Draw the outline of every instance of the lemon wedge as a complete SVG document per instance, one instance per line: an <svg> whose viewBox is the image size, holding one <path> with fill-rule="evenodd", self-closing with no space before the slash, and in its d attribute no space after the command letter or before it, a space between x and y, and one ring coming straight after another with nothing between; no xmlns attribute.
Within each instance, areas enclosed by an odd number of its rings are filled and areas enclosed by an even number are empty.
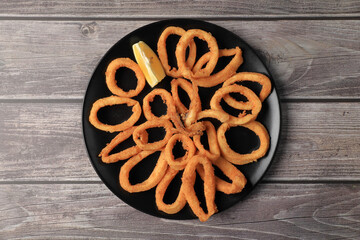
<svg viewBox="0 0 360 240"><path fill-rule="evenodd" d="M146 79L146 80L152 88L160 82L166 75L161 63L158 57L154 52L145 42L141 41L140 41L132 46L134 55L136 60L144 75Z"/></svg>

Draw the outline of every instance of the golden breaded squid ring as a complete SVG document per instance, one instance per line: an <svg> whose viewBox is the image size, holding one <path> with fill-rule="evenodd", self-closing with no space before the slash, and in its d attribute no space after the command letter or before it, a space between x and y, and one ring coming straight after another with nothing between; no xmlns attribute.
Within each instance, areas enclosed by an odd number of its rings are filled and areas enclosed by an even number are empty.
<svg viewBox="0 0 360 240"><path fill-rule="evenodd" d="M104 147L101 151L99 155L104 163L114 163L121 160L125 160L135 155L141 151L142 151L137 145L133 146L121 151L120 152L109 155L109 154L114 148L125 140L132 136L133 132L136 127L132 127L128 129L121 132L111 140L111 142ZM143 140L147 142L147 134L145 134Z"/></svg>
<svg viewBox="0 0 360 240"><path fill-rule="evenodd" d="M106 97L98 100L93 104L90 112L89 119L90 123L95 127L103 131L111 132L117 132L125 130L133 126L137 122L140 117L141 113L141 107L139 103L135 100L128 98L121 97L115 96ZM119 124L114 125L110 125L100 122L97 116L98 111L103 107L108 106L119 105L124 104L130 107L132 106L132 110L133 114L131 115L129 119Z"/></svg>
<svg viewBox="0 0 360 240"><path fill-rule="evenodd" d="M182 76L181 72L180 72L174 67L170 67L168 61L168 56L166 48L166 41L169 35L176 35L181 36L187 32L183 29L179 27L169 26L171 27L168 27L164 30L159 38L157 45L157 50L159 58L166 73L166 75L176 78L178 78ZM192 40L188 46L185 47L189 47L189 55L186 61L186 65L192 68L195 62L196 58L196 45L194 41Z"/></svg>
<svg viewBox="0 0 360 240"><path fill-rule="evenodd" d="M169 140L166 146L164 151L165 157L167 162L170 167L176 170L180 170L184 169L190 158L191 159L194 155L196 150L195 146L193 142L189 137L184 134L174 134ZM184 156L181 157L176 159L175 158L173 154L173 149L177 141L179 141L182 143L183 147L187 151Z"/></svg>
<svg viewBox="0 0 360 240"><path fill-rule="evenodd" d="M105 74L106 76L106 83L110 91L114 94L121 97L132 97L136 96L142 91L145 86L145 77L142 71L138 65L133 61L129 58L117 58L112 61L108 66ZM132 89L128 91L127 92L118 87L117 82L115 78L116 72L120 67L125 67L130 69L135 72L135 73L137 80L137 85L135 89Z"/></svg>
<svg viewBox="0 0 360 240"><path fill-rule="evenodd" d="M224 180L216 176L215 175L216 183L216 190L222 192L226 194L233 194L241 192L245 186L247 182L247 181L244 175L231 163L222 157L220 157L215 161L212 163L219 168L224 174L226 176L231 180L231 183ZM204 176L204 171L202 167L198 166L197 171L203 180Z"/></svg>
<svg viewBox="0 0 360 240"><path fill-rule="evenodd" d="M196 83L192 82L192 88L194 93L197 93L197 94L194 94L189 106L189 110L187 114L186 115L184 123L185 126L188 127L196 122L197 118L197 114L201 111L201 101L198 92L198 87Z"/></svg>
<svg viewBox="0 0 360 240"><path fill-rule="evenodd" d="M188 112L189 110L181 101L178 94L178 88L179 86L186 92L189 97L190 101L193 101L195 97L196 98L200 99L198 92L194 92L194 90L192 84L188 81L182 78L177 78L179 79L173 79L171 82L171 90L172 96L174 100L175 105L177 109L180 114L184 114ZM200 106L196 106L201 109L201 103L200 101Z"/></svg>
<svg viewBox="0 0 360 240"><path fill-rule="evenodd" d="M217 208L215 202L215 191L216 193L215 184L215 180L214 169L212 165L211 161L204 156L199 155L195 155L188 163L183 173L182 180L182 184L184 189L184 193L187 201L194 214L198 217L200 221L204 222L212 215L217 212ZM201 208L199 200L194 189L196 169L199 164L203 166L204 172L204 193L207 209L207 213Z"/></svg>
<svg viewBox="0 0 360 240"><path fill-rule="evenodd" d="M143 98L143 109L145 118L150 121L155 120L160 118L164 118L169 120L174 118L175 114L176 116L177 114L175 106L174 101L170 93L164 89L158 88L153 90ZM165 115L158 117L153 114L151 110L150 102L152 102L153 101L155 96L160 96L167 107L167 111Z"/></svg>
<svg viewBox="0 0 360 240"><path fill-rule="evenodd" d="M197 114L197 120L200 120L206 118L211 118L216 119L223 123L228 121L230 117L231 116L227 113L223 111L220 111L211 109L207 109L202 111Z"/></svg>
<svg viewBox="0 0 360 240"><path fill-rule="evenodd" d="M136 127L136 128L133 133L133 139L137 146L141 148L143 150L153 151L158 150L165 146L171 137L173 133L173 127L170 121L165 119L158 119L156 120L148 121ZM155 128L156 127L161 127L165 129L166 133L163 139L152 143L149 143L143 136L147 134L146 130L151 128Z"/></svg>
<svg viewBox="0 0 360 240"><path fill-rule="evenodd" d="M226 86L234 84L238 82L248 81L255 82L259 83L262 87L259 96L259 98L262 102L267 98L271 91L272 85L270 79L266 76L262 74L253 72L240 72L228 79L223 83L223 86ZM248 102L241 102L236 100L232 97L229 95L225 95L224 98L225 102L230 106L236 106L240 107L245 110L250 110L252 105ZM242 104L244 106L242 106L238 104Z"/></svg>
<svg viewBox="0 0 360 240"><path fill-rule="evenodd" d="M164 203L163 199L167 189L171 182L178 173L180 171L168 167L168 168L163 178L159 183L156 188L155 196L156 204L159 210L169 214L174 214L178 212L183 209L187 202L185 196L183 192L183 186L180 187L178 195L176 199L173 203L169 204ZM193 177L195 178L195 174Z"/></svg>
<svg viewBox="0 0 360 240"><path fill-rule="evenodd" d="M225 68L214 74L207 77L197 78L192 78L192 81L196 83L198 86L203 87L212 87L222 83L227 79L234 75L241 64L243 63L242 52L240 48L237 47L233 49L226 49L220 50L219 58L220 57L226 56L230 56L235 55ZM207 61L210 58L209 53L207 53L201 57L198 61L194 67L192 71L197 72L201 70L201 68Z"/></svg>
<svg viewBox="0 0 360 240"><path fill-rule="evenodd" d="M185 128L177 128L172 131L175 133L183 134L189 137L192 137L196 135L202 135L202 134L205 129L205 127L203 123L201 122L197 122Z"/></svg>
<svg viewBox="0 0 360 240"><path fill-rule="evenodd" d="M145 118L149 121L151 121L162 118L164 119L171 120L174 124L176 128L182 128L184 127L178 114L176 110L175 104L173 99L171 95L168 91L164 89L159 88L153 90L147 95L144 97L143 102L143 109ZM160 96L167 107L167 111L165 115L158 117L154 115L151 111L151 107L150 104L153 100L156 95Z"/></svg>
<svg viewBox="0 0 360 240"><path fill-rule="evenodd" d="M192 70L195 73L203 68L204 65L209 61L211 54L210 52L207 52L200 57L194 66ZM240 53L240 56L242 56L242 52L240 48L238 47L231 49L219 49L219 58L221 57L232 56L238 54L236 53Z"/></svg>
<svg viewBox="0 0 360 240"><path fill-rule="evenodd" d="M201 142L201 137L200 135L196 135L193 137L193 141L198 150L200 155L202 155L206 156L209 160L214 161L219 158L220 154L220 150L217 139L217 135L216 130L214 126L211 122L207 121L203 121L202 123L204 124L206 128L206 132L208 139L209 150L206 150Z"/></svg>
<svg viewBox="0 0 360 240"><path fill-rule="evenodd" d="M238 85L228 85L230 86L223 87L217 90L213 96L210 102L211 109L213 109L221 111L225 113L226 113L222 108L220 104L221 99L226 95L233 92L238 93L239 93L244 96L248 99L248 102L252 104L251 113L252 114L246 114L245 116L242 112L238 117L231 116L229 113L229 118L228 123L234 125L241 125L245 124L250 121L255 120L260 111L262 106L261 102L254 92L248 88ZM237 106L233 107L237 108Z"/></svg>
<svg viewBox="0 0 360 240"><path fill-rule="evenodd" d="M177 59L179 70L185 78L191 79L210 76L216 65L218 60L219 55L219 51L216 39L209 33L205 31L198 29L189 29L186 33L182 35L177 45L175 53ZM211 54L208 62L205 67L201 69L195 73L192 72L192 68L186 64L186 48L195 37L199 37L198 38L207 42L208 44L209 50Z"/></svg>
<svg viewBox="0 0 360 240"><path fill-rule="evenodd" d="M119 175L119 181L122 188L130 193L146 191L156 186L161 180L165 174L167 167L167 163L163 156L162 152L159 157L155 167L150 175L146 180L141 183L139 183L132 185L129 180L129 176L130 172L133 168L136 165L148 156L154 153L156 151L142 151L130 159L121 167Z"/></svg>
<svg viewBox="0 0 360 240"><path fill-rule="evenodd" d="M252 131L258 136L260 141L260 145L257 149L252 151L251 153L243 154L238 153L231 149L227 142L225 134L231 127L229 124L225 123L221 125L218 129L217 134L218 141L220 148L222 156L227 160L232 163L238 165L242 165L250 163L256 161L267 153L270 143L270 138L268 133L265 127L261 123L256 121L253 121L248 123L240 126L247 128Z"/></svg>

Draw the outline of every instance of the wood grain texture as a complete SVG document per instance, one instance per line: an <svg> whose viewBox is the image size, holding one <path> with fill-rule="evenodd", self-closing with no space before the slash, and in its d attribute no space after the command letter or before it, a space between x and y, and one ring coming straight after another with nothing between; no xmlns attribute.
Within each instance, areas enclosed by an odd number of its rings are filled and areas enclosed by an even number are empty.
<svg viewBox="0 0 360 240"><path fill-rule="evenodd" d="M53 21L49 22L37 21L0 21L0 95L0 99L79 99L83 98L88 82L97 64L101 58L112 45L128 33L150 22L146 21L113 21L81 22L67 21L63 22ZM283 99L306 98L354 98L359 99L360 95L359 79L360 75L360 21L337 21L212 21L226 28L240 36L257 50L268 67Z"/></svg>
<svg viewBox="0 0 360 240"><path fill-rule="evenodd" d="M332 181L355 180L359 180L360 172L359 160L360 146L360 119L359 111L360 103L305 103L286 103L282 104L282 119L283 121L281 139L278 152L274 160L274 164L268 173L265 179L272 180L328 180Z"/></svg>
<svg viewBox="0 0 360 240"><path fill-rule="evenodd" d="M360 239L360 85L360 0L289 1L285 0L226 1L212 0L205 1L131 0L82 0L66 1L2 0L0 7L0 239L236 239L325 239ZM197 220L175 221L157 218L139 212L114 196L99 179L90 163L83 140L81 127L82 101L89 80L100 59L113 44L130 32L153 21L175 17L205 19L226 28L241 37L255 49L268 67L282 99L282 130L280 144L273 163L265 178L247 198L230 209L215 215L205 224Z"/></svg>
<svg viewBox="0 0 360 240"><path fill-rule="evenodd" d="M99 180L89 161L82 135L81 122L81 103L75 104L64 104L34 103L16 104L2 103L1 115L0 126L0 151L1 179L5 181L30 179L43 181L50 180Z"/></svg>
<svg viewBox="0 0 360 240"><path fill-rule="evenodd" d="M238 1L232 0L225 3L217 0L201 1L174 1L156 0L158 1L143 0L131 1L127 0L123 1L119 0L115 1L95 1L97 0L84 1L78 0L69 2L67 1L42 1L24 0L16 1L6 0L0 2L0 16L25 16L48 17L81 17L92 18L96 17L113 18L140 18L179 17L205 17L210 18L225 17L254 17L305 16L312 16L316 17L323 16L359 16L360 12L360 5L358 1L352 0L338 1L334 0L328 1L288 1L284 0L276 1L265 0L249 1L242 0Z"/></svg>
<svg viewBox="0 0 360 240"><path fill-rule="evenodd" d="M82 137L81 122L81 103L36 103L0 103L0 181L10 182L19 181L100 181L91 165L87 155ZM360 150L360 103L282 103L283 119L282 133L280 144L272 166L266 176L266 180L316 181L332 180L330 181L360 180L360 164L359 160Z"/></svg>
<svg viewBox="0 0 360 240"><path fill-rule="evenodd" d="M332 184L328 185L320 184L261 184L243 201L238 203L229 210L216 214L207 223L201 223L197 220L185 220L179 221L162 219L150 216L135 210L118 199L102 184L80 184L16 185L0 185L0 239L7 239L101 239L197 239L201 238L212 239L315 239L358 239L360 232L359 228L360 202L360 186L349 184Z"/></svg>

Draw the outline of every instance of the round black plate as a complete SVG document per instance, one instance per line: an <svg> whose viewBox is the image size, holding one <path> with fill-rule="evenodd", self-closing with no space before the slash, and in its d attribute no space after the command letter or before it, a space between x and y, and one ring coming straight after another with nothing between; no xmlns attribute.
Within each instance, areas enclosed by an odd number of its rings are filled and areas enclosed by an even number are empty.
<svg viewBox="0 0 360 240"><path fill-rule="evenodd" d="M122 200L131 206L145 213L160 217L175 219L184 219L195 218L188 205L180 213L169 215L157 210L154 197L154 189L145 192L129 194L120 187L118 177L119 171L124 161L112 164L104 164L98 156L99 152L106 146L117 133L112 134L98 130L89 123L88 117L93 103L98 99L112 95L105 84L105 72L108 65L114 58L127 57L135 60L132 50L132 45L140 40L145 42L156 52L157 41L162 31L169 26L178 26L187 29L197 28L210 32L217 40L220 49L238 46L242 49L244 62L237 71L260 72L272 78L267 69L251 47L235 34L219 26L199 20L181 19L175 19L156 22L142 27L129 34L116 43L105 55L96 68L91 79L85 96L83 108L83 132L86 146L93 166L102 180L110 190ZM269 132L271 139L270 148L266 156L254 163L238 167L244 174L249 182L241 193L228 195L217 192L216 197L216 202L219 212L225 210L244 198L255 186L263 176L269 167L274 155L278 142L280 130L280 109L278 96L274 86L272 92L263 104L262 110L257 120L264 124ZM241 152L248 151L257 146L257 138L238 126L228 135L228 141L231 146ZM128 117L128 111L124 112L120 109L113 108L111 112L106 110L99 112L99 120L112 124L119 122ZM135 182L143 179L151 172L154 159L150 159L132 171L134 175L130 180ZM134 87L131 83L135 81L135 75L129 71L123 70L116 75L120 86L125 88ZM218 87L208 89L198 88L204 108L209 108L209 100ZM169 56L170 63L175 63L174 55L171 56L171 51L174 51L177 39L170 36L168 40ZM142 98L152 90L148 84L140 95L134 98L142 103ZM167 77L157 86L169 90L171 78ZM171 199L176 197L176 184L172 184L172 189L165 197ZM200 180L194 185L200 196L202 187ZM199 57L204 49L199 42ZM145 121L142 116L137 124ZM222 64L227 64L225 59ZM129 141L124 145L132 143Z"/></svg>

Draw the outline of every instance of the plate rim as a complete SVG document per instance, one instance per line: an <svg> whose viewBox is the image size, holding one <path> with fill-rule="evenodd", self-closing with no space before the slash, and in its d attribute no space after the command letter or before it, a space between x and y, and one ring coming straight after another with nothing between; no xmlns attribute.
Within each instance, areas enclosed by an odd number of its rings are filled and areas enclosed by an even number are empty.
<svg viewBox="0 0 360 240"><path fill-rule="evenodd" d="M274 151L273 155L270 160L263 173L256 183L252 185L251 190L245 193L243 197L237 201L232 206L222 210L221 212L227 211L232 207L242 201L246 199L263 179L269 170L272 165L274 161L275 156L279 149L279 144L283 130L282 110L281 101L280 97L278 93L278 88L274 82L274 78L262 59L250 44L242 39L242 38L233 32L221 26L205 20L190 18L169 18L157 21L153 21L131 31L123 36L117 41L104 53L100 59L96 64L94 69L91 74L87 84L86 90L82 102L82 111L81 115L82 127L82 138L85 145L86 150L88 158L93 168L101 181L107 188L113 194L120 200L124 202L132 208L145 214L160 218L183 220L193 219L198 218L194 215L192 218L191 216L183 218L172 218L170 214L157 215L150 212L146 212L137 208L128 202L127 198L120 198L116 192L112 189L102 175L99 170L95 165L93 160L90 154L89 146L86 139L85 134L85 120L87 119L85 106L87 97L89 93L90 84L95 74L99 65L113 49L121 40L130 36L136 32L153 25L159 24L167 22L171 23L173 21L187 21L196 22L202 24L211 25L224 31L231 33L234 37L238 38L249 47L265 68L272 83L272 90L269 96L275 93L276 99L275 97L279 111L279 119L277 135L278 135L275 142Z"/></svg>

